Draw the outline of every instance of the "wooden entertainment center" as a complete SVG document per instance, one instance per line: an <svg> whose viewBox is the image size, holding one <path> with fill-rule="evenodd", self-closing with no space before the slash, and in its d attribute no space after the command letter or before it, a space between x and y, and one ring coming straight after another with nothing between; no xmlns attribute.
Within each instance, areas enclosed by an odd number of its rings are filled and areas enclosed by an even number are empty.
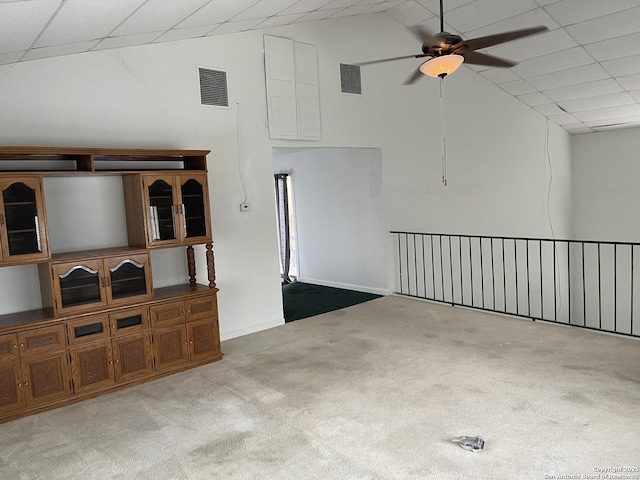
<svg viewBox="0 0 640 480"><path fill-rule="evenodd" d="M221 359L218 323L218 315L206 164L207 150L168 150L0 147L0 267L38 264L42 309L0 315L0 423L124 388L176 372ZM127 246L68 253L51 253L43 187L44 176L117 175L122 177L128 241ZM153 289L150 254L152 249L186 247L188 277L184 283ZM194 245L205 245L208 285L197 284Z"/></svg>

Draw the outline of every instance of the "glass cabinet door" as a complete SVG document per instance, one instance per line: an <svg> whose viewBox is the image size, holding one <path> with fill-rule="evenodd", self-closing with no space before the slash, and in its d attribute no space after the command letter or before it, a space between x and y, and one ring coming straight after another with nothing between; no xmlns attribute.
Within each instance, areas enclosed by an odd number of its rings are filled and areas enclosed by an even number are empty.
<svg viewBox="0 0 640 480"><path fill-rule="evenodd" d="M206 185L206 175L191 176L193 177L179 176L182 224L183 239L188 240L206 241L210 239L210 231L208 213L209 202Z"/></svg>
<svg viewBox="0 0 640 480"><path fill-rule="evenodd" d="M146 188L149 201L149 237L152 242L177 240L176 223L176 204L174 200L174 190L172 178L161 178L147 177Z"/></svg>
<svg viewBox="0 0 640 480"><path fill-rule="evenodd" d="M90 306L97 306L106 305L106 299L102 269L102 260L96 260L79 263L73 263L57 264L53 266L54 281L55 285L54 290L55 311L59 313L78 311Z"/></svg>
<svg viewBox="0 0 640 480"><path fill-rule="evenodd" d="M47 238L44 219L44 206L41 193L41 182L39 178L20 178L1 184L2 190L0 217L3 257L5 261L18 260L35 260L48 258Z"/></svg>
<svg viewBox="0 0 640 480"><path fill-rule="evenodd" d="M105 270L107 274L107 285L108 303L112 304L129 302L134 297L139 299L144 298L150 298L152 294L151 287L151 279L148 255L142 254L134 255L105 259Z"/></svg>

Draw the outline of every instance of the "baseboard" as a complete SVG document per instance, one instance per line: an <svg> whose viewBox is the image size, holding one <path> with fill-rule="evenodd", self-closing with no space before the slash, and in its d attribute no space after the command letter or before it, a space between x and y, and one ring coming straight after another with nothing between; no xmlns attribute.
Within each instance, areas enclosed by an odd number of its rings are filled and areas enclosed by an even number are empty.
<svg viewBox="0 0 640 480"><path fill-rule="evenodd" d="M358 285L314 279L301 277L297 277L297 281L304 283L306 283L324 286L344 289L362 292L385 296L389 296L389 290L387 289L375 288Z"/></svg>
<svg viewBox="0 0 640 480"><path fill-rule="evenodd" d="M228 340L238 337L268 329L276 327L285 324L284 316L280 315L274 317L272 321L257 324L247 327L235 330L220 332L221 341Z"/></svg>

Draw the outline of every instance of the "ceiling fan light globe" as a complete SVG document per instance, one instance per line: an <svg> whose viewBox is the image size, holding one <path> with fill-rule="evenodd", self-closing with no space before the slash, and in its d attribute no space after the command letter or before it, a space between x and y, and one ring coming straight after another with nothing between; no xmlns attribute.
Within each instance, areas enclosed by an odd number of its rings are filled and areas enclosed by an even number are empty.
<svg viewBox="0 0 640 480"><path fill-rule="evenodd" d="M420 71L424 74L431 77L440 77L448 75L457 70L464 60L463 56L456 54L450 54L432 58L425 62L420 67Z"/></svg>

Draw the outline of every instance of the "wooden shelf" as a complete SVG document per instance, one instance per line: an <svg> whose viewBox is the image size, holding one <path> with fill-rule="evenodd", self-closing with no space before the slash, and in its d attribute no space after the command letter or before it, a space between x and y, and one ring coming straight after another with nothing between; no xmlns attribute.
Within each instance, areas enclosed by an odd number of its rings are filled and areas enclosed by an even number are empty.
<svg viewBox="0 0 640 480"><path fill-rule="evenodd" d="M116 149L102 148L72 148L50 147L7 146L0 148L0 172L23 173L35 173L43 175L63 175L79 173L85 174L90 173L115 174L129 173L135 171L174 171L178 170L199 171L206 171L206 155L211 152L207 150Z"/></svg>

